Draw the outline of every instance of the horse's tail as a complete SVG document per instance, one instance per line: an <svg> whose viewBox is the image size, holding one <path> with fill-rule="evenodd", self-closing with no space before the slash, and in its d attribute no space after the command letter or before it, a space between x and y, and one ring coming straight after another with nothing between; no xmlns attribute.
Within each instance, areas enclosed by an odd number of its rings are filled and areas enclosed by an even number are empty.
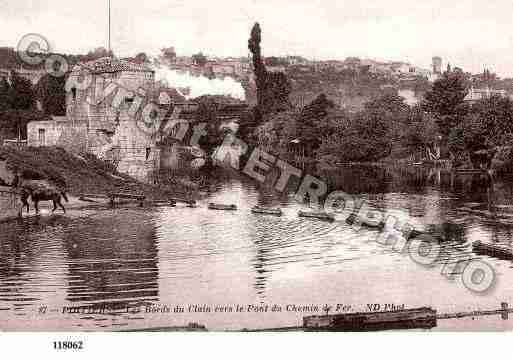
<svg viewBox="0 0 513 359"><path fill-rule="evenodd" d="M61 191L61 194L63 198L64 198L66 202L70 202L69 201L65 192L66 191Z"/></svg>

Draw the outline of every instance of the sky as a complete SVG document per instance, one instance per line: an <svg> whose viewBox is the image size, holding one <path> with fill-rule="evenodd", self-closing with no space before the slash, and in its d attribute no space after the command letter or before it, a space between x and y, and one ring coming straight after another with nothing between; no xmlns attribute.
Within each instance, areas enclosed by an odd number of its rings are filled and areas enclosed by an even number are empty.
<svg viewBox="0 0 513 359"><path fill-rule="evenodd" d="M248 54L247 41L252 25L258 21L262 28L262 44L264 56L301 55L313 60L343 59L348 56L386 60L406 61L429 69L432 56L441 56L445 62L475 73L486 67L504 77L513 77L513 2L504 0L473 1L469 0L433 0L429 1L393 0L307 0L219 0L215 1L195 0L112 0L112 45L116 56L132 56L140 52L156 56L162 47L175 46L178 55L189 55L201 51L209 55L224 56L244 56ZM107 47L108 31L108 0L71 1L67 0L0 0L2 31L0 37L0 46L14 46L26 33L37 33L49 40L53 52L84 53L98 46Z"/></svg>

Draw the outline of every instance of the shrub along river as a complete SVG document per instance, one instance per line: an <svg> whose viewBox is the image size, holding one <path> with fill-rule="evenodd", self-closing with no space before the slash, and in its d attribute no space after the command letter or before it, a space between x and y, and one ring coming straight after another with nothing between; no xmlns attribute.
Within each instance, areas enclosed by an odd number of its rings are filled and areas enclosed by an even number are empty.
<svg viewBox="0 0 513 359"><path fill-rule="evenodd" d="M376 230L364 228L356 231L343 221L328 222L298 217L297 212L308 206L294 202L293 193L277 194L267 187L236 176L216 180L197 208L173 207L69 210L67 215L42 215L0 225L0 330L117 330L179 326L192 322L203 324L210 330L282 327L300 325L304 314L321 314L323 306L341 304L351 311L366 311L371 304L410 308L428 305L443 313L498 308L503 300L513 305L513 272L511 261L473 254L471 243L477 240L511 246L513 231L513 181L503 178L491 183L478 175L456 175L434 169L414 167L396 169L364 166L354 166L323 174L331 188L356 194L374 208L401 211L435 234L444 253L432 267L421 266L408 256L375 242ZM481 295L471 291L461 281L461 268L455 267L451 279L441 273L444 263L467 257L485 260L496 272L497 280L493 289ZM513 328L513 321L504 321L497 316L440 321L436 329L497 330ZM283 217L253 214L250 209L257 204L283 208ZM227 212L207 210L207 202L236 204L239 210ZM251 313L234 311L237 306L253 305ZM97 308L89 312L69 313L76 307ZM140 307L140 312L125 312L125 306ZM257 306L269 305L267 312L257 312ZM272 305L279 305L283 311L271 311ZM184 312L172 312L178 304ZM321 312L302 312L318 307ZM146 306L152 306L153 312L146 312Z"/></svg>

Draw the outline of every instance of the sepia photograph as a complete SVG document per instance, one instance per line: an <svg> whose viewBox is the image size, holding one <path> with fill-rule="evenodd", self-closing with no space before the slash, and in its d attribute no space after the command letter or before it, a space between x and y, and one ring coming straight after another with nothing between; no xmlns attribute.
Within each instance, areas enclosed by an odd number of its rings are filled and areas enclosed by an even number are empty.
<svg viewBox="0 0 513 359"><path fill-rule="evenodd" d="M222 0L217 2L158 0L143 2L112 0L68 1L2 0L0 47L0 333L77 333L125 333L172 332L227 333L337 332L342 339L356 332L437 335L441 333L512 332L513 319L513 3L508 1L360 1ZM53 351L80 351L86 342L53 335L50 346Z"/></svg>

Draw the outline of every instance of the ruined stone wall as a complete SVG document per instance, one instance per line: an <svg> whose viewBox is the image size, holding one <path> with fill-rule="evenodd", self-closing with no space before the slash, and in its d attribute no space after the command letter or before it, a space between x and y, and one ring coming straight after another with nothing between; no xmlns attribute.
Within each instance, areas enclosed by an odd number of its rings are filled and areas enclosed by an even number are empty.
<svg viewBox="0 0 513 359"><path fill-rule="evenodd" d="M0 186L0 223L3 221L13 219L18 217L21 213L21 202L19 196L13 192L11 188L5 187Z"/></svg>
<svg viewBox="0 0 513 359"><path fill-rule="evenodd" d="M141 89L150 93L154 82L154 75L150 72L124 71L89 75L86 68L82 73L74 72L70 75L69 84L76 84L69 86L66 99L67 109L67 117L53 121L31 122L28 126L28 146L60 146L71 152L90 152L100 158L117 164L119 171L130 175L141 181L151 182L153 173L158 170L160 163L160 152L156 145L156 141L153 131L143 131L132 113L133 99L138 93L141 97ZM41 140L42 136L40 130L44 130L44 141ZM142 107L137 116L140 118Z"/></svg>
<svg viewBox="0 0 513 359"><path fill-rule="evenodd" d="M21 202L19 196L14 193L12 188L5 185L11 185L15 177L13 172L8 168L6 159L0 158L0 222L13 218L15 218L19 215L21 208Z"/></svg>
<svg viewBox="0 0 513 359"><path fill-rule="evenodd" d="M27 124L27 145L32 147L53 146L62 147L68 151L78 153L85 152L87 141L87 121L70 121L66 119L57 119L59 120L43 121L34 121Z"/></svg>

